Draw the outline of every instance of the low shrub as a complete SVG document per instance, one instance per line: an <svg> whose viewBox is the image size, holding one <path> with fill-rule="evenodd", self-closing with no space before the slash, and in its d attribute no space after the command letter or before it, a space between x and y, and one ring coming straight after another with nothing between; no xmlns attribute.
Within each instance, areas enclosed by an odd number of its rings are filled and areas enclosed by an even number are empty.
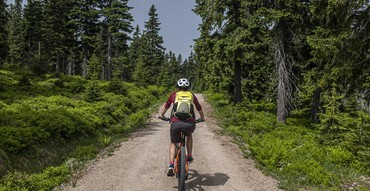
<svg viewBox="0 0 370 191"><path fill-rule="evenodd" d="M0 69L0 132L1 136L0 143L0 175L4 175L9 169L10 173L1 181L0 190L9 190L13 188L17 190L49 190L66 178L64 167L46 168L44 172L37 174L27 174L19 171L31 173L38 172L46 165L56 165L70 157L75 158L80 161L85 161L94 158L102 147L110 145L116 139L125 136L136 128L145 127L150 113L150 107L154 104L166 93L165 89L154 86L140 87L134 84L117 81L111 81L87 80L80 77L66 76L62 74L54 75L48 75L36 77L26 72L5 72ZM33 162L39 162L35 166ZM43 176L50 176L50 179ZM55 175L55 179L51 178Z"/></svg>
<svg viewBox="0 0 370 191"><path fill-rule="evenodd" d="M302 189L315 190L340 190L347 187L343 186L357 184L356 189L362 187L369 187L362 181L361 177L366 176L368 166L369 148L364 145L368 145L368 127L367 123L368 118L363 116L359 118L352 114L342 114L337 116L337 121L336 126L327 126L327 122L317 126L310 124L305 113L298 111L293 111L289 117L287 124L276 123L275 105L267 103L254 103L244 102L240 104L225 106L219 103L227 102L229 98L219 93L207 93L207 98L216 109L215 109L218 120L223 128L238 138L242 145L246 145L250 152L246 152L251 157L255 158L259 165L272 175L279 179L281 188L288 190L298 190Z"/></svg>
<svg viewBox="0 0 370 191"><path fill-rule="evenodd" d="M141 128L146 126L146 123L149 117L149 110L145 109L147 110L141 110L138 112L132 114L128 116L127 124L132 128L134 129L138 128L142 127Z"/></svg>
<svg viewBox="0 0 370 191"><path fill-rule="evenodd" d="M42 173L30 175L26 173L16 171L8 173L4 178L0 186L0 191L11 191L15 190L26 191L30 190L31 191L42 191L51 190L55 187L59 185L69 179L70 175L69 169L67 165L63 165L56 167L49 167L44 169Z"/></svg>
<svg viewBox="0 0 370 191"><path fill-rule="evenodd" d="M92 159L98 154L98 150L96 146L92 145L88 145L90 146L78 146L75 150L75 151L70 154L71 159L72 158L75 158L81 161L84 161Z"/></svg>

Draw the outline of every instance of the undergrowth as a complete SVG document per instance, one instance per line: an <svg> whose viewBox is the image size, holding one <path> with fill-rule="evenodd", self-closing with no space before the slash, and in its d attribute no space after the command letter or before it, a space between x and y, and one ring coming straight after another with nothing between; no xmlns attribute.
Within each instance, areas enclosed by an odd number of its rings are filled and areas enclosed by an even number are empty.
<svg viewBox="0 0 370 191"><path fill-rule="evenodd" d="M155 104L168 91L164 88L153 86L138 86L134 84L122 82L117 80L109 81L87 80L82 78L60 75L47 75L42 77L32 76L32 74L21 72L0 70L0 132L1 136L0 143L0 176L4 177L0 180L0 190L50 190L61 183L67 180L87 161L96 157L100 150L117 142L136 129L145 127Z"/></svg>
<svg viewBox="0 0 370 191"><path fill-rule="evenodd" d="M255 159L260 167L268 174L277 178L280 183L280 188L287 190L370 190L368 175L369 163L364 154L358 152L366 152L365 146L370 143L363 137L361 145L351 138L355 137L344 137L348 132L336 134L343 139L335 139L335 145L332 139L327 139L328 135L315 125L311 124L304 112L297 111L293 111L288 119L287 124L281 124L276 122L275 105L270 103L254 103L244 102L236 105L229 102L227 96L220 93L207 93L207 99L215 108L216 114L219 122L226 132L233 134L240 142L241 145L247 145L246 157L250 157ZM359 124L364 118L357 118L354 116L346 121L357 121ZM362 132L364 137L370 136L368 132Z"/></svg>

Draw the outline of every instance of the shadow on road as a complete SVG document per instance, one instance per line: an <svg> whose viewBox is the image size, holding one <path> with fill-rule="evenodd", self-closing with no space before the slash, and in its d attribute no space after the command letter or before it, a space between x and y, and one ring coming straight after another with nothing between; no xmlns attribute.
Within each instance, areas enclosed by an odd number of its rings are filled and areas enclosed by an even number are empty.
<svg viewBox="0 0 370 191"><path fill-rule="evenodd" d="M189 173L188 179L186 182L186 190L191 191L204 191L205 189L205 187L216 186L221 186L225 184L230 178L229 176L223 173L207 174L199 174L199 172L195 170L190 170Z"/></svg>
<svg viewBox="0 0 370 191"><path fill-rule="evenodd" d="M158 131L160 130L156 128L159 127L160 127L161 123L157 122L150 122L150 124L149 123L148 127L139 129L133 133L133 138L138 137L143 137L153 135ZM150 125L151 127L149 127Z"/></svg>

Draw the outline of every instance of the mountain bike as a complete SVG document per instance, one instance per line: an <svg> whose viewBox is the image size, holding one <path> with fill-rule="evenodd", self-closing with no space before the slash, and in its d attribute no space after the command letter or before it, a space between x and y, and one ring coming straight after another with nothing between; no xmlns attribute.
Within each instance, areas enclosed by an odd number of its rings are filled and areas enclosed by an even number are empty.
<svg viewBox="0 0 370 191"><path fill-rule="evenodd" d="M178 179L178 191L185 191L185 180L187 179L189 170L189 164L188 159L186 156L186 142L187 136L185 135L186 129L180 129L180 133L181 139L180 143L176 144L176 149L175 154L176 152L174 163L174 172L176 176ZM159 118L165 121L170 121L170 118L164 117L163 118ZM197 118L196 123L203 122L203 120L202 119L198 119Z"/></svg>

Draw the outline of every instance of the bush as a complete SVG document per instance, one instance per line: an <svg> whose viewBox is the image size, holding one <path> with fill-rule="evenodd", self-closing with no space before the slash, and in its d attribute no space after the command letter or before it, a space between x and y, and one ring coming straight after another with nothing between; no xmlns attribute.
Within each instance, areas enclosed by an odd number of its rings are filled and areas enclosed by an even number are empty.
<svg viewBox="0 0 370 191"><path fill-rule="evenodd" d="M116 81L91 81L76 77L72 77L61 74L57 76L53 75L45 75L43 81L27 71L18 73L0 70L0 89L1 93L0 110L0 173L3 174L14 167L31 172L39 171L43 164L58 164L66 155L83 160L88 160L96 156L99 147L111 144L115 138L119 138L136 128L145 127L149 114L149 108L165 93L165 89L154 86L140 87L133 84ZM12 187L17 190L48 190L58 183L60 179L53 180L56 184L43 176L62 173L56 177L64 177L62 169L49 169L42 174L35 176L17 172L9 173L8 178L0 185L0 189L8 190ZM27 156L33 152L51 153L53 157L43 157L48 154L35 153L35 155ZM53 148L48 143L55 145L65 144L65 148ZM38 161L38 165L34 165L34 161Z"/></svg>
<svg viewBox="0 0 370 191"><path fill-rule="evenodd" d="M17 79L16 81L17 76L12 72L3 70L0 70L0 92L4 91L6 90L8 86L17 84Z"/></svg>
<svg viewBox="0 0 370 191"><path fill-rule="evenodd" d="M98 88L98 83L96 81L92 81L87 84L86 93L86 99L88 102L92 102L99 101L102 93L100 90L99 86Z"/></svg>
<svg viewBox="0 0 370 191"><path fill-rule="evenodd" d="M220 107L227 106L231 103L229 101L230 99L226 94L222 93L207 92L207 99L216 107Z"/></svg>
<svg viewBox="0 0 370 191"><path fill-rule="evenodd" d="M99 135L99 138L98 138L101 145L105 146L109 146L112 142L112 137L108 135Z"/></svg>
<svg viewBox="0 0 370 191"><path fill-rule="evenodd" d="M218 93L211 93L206 96L216 108L216 115L223 128L237 137L241 145L246 145L250 151L249 155L257 160L259 165L265 169L271 174L279 178L281 187L287 190L298 190L302 189L315 190L338 190L342 189L344 184L351 184L362 182L361 175L363 176L368 168L369 148L369 126L370 118L368 115L349 113L336 115L334 121L335 126L326 121L320 125L313 126L306 117L304 113L297 111L293 111L290 116L287 124L280 124L276 122L275 106L268 103L253 103L244 102L240 104L223 106L221 103L228 99L228 98ZM364 183L360 183L361 185L357 187L368 187Z"/></svg>
<svg viewBox="0 0 370 191"><path fill-rule="evenodd" d="M108 90L110 92L112 92L116 94L123 95L127 95L128 91L128 89L125 83L121 81L117 80L113 80L109 83Z"/></svg>
<svg viewBox="0 0 370 191"><path fill-rule="evenodd" d="M128 118L128 122L127 122L130 126L132 128L138 128L146 126L146 122L149 117L149 111L147 110L139 110L141 111L131 114Z"/></svg>
<svg viewBox="0 0 370 191"><path fill-rule="evenodd" d="M84 161L89 160L94 158L98 153L97 147L93 145L88 145L90 146L78 146L75 151L70 154L71 159L72 158L75 158L81 161Z"/></svg>
<svg viewBox="0 0 370 191"><path fill-rule="evenodd" d="M28 174L16 171L9 173L4 178L0 186L0 190L7 191L11 191L15 190L26 191L31 190L38 191L42 191L51 190L55 187L68 180L70 173L67 165L63 165L58 167L49 167L45 169L42 173L30 175Z"/></svg>
<svg viewBox="0 0 370 191"><path fill-rule="evenodd" d="M326 149L325 149L327 153L328 158L331 164L332 163L341 165L350 164L353 159L353 154L345 149L341 147L335 146L337 147L326 147Z"/></svg>

